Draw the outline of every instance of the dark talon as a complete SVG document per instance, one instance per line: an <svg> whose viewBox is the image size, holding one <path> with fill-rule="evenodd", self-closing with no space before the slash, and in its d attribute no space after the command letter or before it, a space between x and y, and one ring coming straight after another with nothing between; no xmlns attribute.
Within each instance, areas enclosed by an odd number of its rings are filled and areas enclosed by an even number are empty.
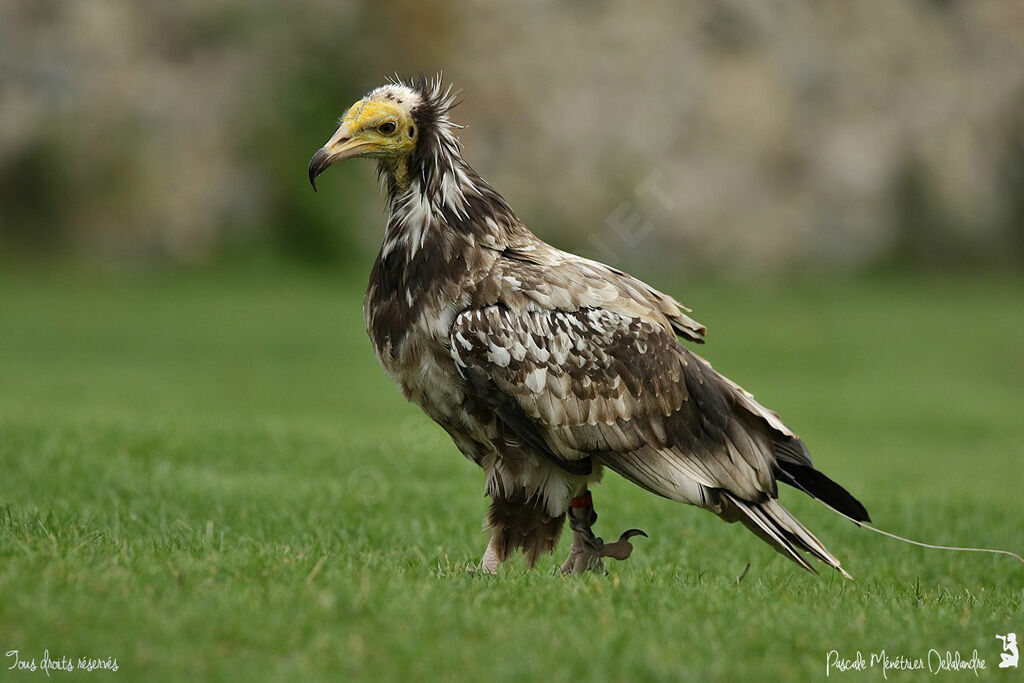
<svg viewBox="0 0 1024 683"><path fill-rule="evenodd" d="M630 529L623 532L620 536L618 540L623 541L627 540L633 536L641 536L649 538L649 536L643 531L639 529Z"/></svg>

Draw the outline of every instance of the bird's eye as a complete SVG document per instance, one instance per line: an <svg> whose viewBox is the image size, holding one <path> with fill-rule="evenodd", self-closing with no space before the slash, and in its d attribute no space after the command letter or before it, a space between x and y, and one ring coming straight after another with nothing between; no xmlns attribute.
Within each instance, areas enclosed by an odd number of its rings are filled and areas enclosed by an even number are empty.
<svg viewBox="0 0 1024 683"><path fill-rule="evenodd" d="M387 121L379 125L378 130L385 135L390 135L394 133L397 129L397 124L393 121Z"/></svg>

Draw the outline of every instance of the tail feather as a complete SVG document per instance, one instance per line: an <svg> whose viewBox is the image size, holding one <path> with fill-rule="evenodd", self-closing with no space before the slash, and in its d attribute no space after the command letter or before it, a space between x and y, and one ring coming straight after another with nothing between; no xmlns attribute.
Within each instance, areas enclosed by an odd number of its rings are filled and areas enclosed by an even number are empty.
<svg viewBox="0 0 1024 683"><path fill-rule="evenodd" d="M839 560L829 552L825 546L788 511L776 499L769 499L760 503L750 503L725 492L721 492L723 496L737 513L736 518L783 555L811 573L817 573L799 551L806 552L825 564L840 572L845 578L852 578L841 566Z"/></svg>
<svg viewBox="0 0 1024 683"><path fill-rule="evenodd" d="M777 462L776 474L779 480L802 491L813 498L819 499L828 506L844 515L857 521L870 521L870 517L866 509L856 498L837 483L813 467L795 463L780 457Z"/></svg>

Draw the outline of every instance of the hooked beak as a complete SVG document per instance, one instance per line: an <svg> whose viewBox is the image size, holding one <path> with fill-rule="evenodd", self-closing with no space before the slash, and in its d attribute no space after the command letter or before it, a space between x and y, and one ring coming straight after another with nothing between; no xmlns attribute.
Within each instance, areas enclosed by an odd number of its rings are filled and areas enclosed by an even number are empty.
<svg viewBox="0 0 1024 683"><path fill-rule="evenodd" d="M329 142L317 151L310 160L308 168L309 179L312 187L316 191L316 178L329 167L339 161L357 156L363 148L371 144L354 136L348 124L343 124L334 135Z"/></svg>

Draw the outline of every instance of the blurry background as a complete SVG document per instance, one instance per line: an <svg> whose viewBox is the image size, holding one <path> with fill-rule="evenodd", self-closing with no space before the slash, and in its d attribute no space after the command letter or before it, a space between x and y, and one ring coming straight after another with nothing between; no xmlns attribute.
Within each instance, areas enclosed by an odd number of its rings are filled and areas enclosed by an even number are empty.
<svg viewBox="0 0 1024 683"><path fill-rule="evenodd" d="M140 3L117 0L8 0L0 6L0 248L8 260L61 254L130 268L172 263L209 263L234 255L270 254L309 263L366 266L380 239L382 204L369 163L345 165L326 175L322 194L313 195L304 179L307 159L333 131L335 120L351 102L393 73L440 72L465 93L458 111L468 160L506 196L528 224L558 245L629 266L733 274L862 268L891 263L1024 264L1024 5L1013 0L880 0L819 5L795 0L627 3L570 1L499 4L480 2L247 2L235 0Z"/></svg>

